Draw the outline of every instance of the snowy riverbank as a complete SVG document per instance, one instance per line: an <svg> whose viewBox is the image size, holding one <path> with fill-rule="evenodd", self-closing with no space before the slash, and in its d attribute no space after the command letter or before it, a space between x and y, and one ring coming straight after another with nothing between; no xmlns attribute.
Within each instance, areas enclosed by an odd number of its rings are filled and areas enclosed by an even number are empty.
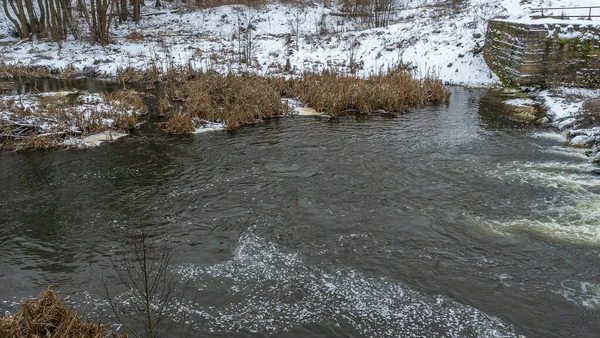
<svg viewBox="0 0 600 338"><path fill-rule="evenodd" d="M125 23L113 30L113 43L105 47L89 45L86 41L76 41L71 38L61 44L41 41L20 43L9 36L10 28L5 17L0 17L0 38L6 45L0 48L0 62L42 66L57 70L69 68L84 74L105 77L114 77L119 69L130 67L144 69L156 64L163 67L192 64L197 67L219 69L224 71L249 68L261 74L281 73L285 68L298 71L332 68L346 71L353 66L360 76L378 72L401 62L414 67L419 74L434 72L446 83L473 86L489 86L498 84L498 79L485 64L482 54L487 19L500 16L514 19L530 17L532 7L543 6L587 5L595 1L543 0L534 1L506 0L495 2L484 0L467 0L457 8L438 0L399 0L392 14L389 27L367 28L356 19L338 16L338 6L326 7L317 3L304 6L278 4L274 3L256 8L241 6L227 6L198 10L189 10L183 4L167 3L168 7L160 9L144 6L140 23ZM251 64L240 64L236 58L250 42ZM251 36L239 34L251 26Z"/></svg>
<svg viewBox="0 0 600 338"><path fill-rule="evenodd" d="M360 23L359 19L339 16L339 5L325 6L319 3L300 6L275 3L257 7L229 6L191 10L185 4L164 2L165 8L142 7L142 19L138 24L124 23L112 31L113 44L103 47L70 37L61 44L45 41L20 41L10 36L11 28L4 15L0 15L0 62L47 68L58 73L80 74L93 77L115 78L119 70L144 70L154 67L165 70L174 67L190 65L197 69L215 69L223 72L247 70L263 75L282 75L310 70L332 69L342 72L355 71L363 77L382 71L401 63L413 68L416 75L434 74L447 84L481 87L501 86L499 80L490 70L483 60L482 52L487 20L496 17L529 21L535 7L592 6L596 0L503 0L496 2L484 0L465 0L459 7L440 0L398 0L387 27L370 28ZM582 107L584 101L600 93L593 91L581 91L587 95L570 95L567 90L542 91L536 99L541 100L555 126L562 130L577 129L577 133L597 137L594 129L577 127L575 121L584 119L586 114ZM250 56L250 63L241 59L241 55Z"/></svg>

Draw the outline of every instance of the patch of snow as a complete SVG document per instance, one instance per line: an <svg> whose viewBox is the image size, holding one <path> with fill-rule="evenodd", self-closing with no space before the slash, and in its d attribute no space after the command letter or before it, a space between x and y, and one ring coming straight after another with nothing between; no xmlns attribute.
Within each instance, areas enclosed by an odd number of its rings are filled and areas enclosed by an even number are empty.
<svg viewBox="0 0 600 338"><path fill-rule="evenodd" d="M538 97L543 100L543 104L547 112L547 115L551 117L554 125L560 129L566 128L573 124L576 120L575 116L579 115L581 108L583 104L583 100L570 101L565 97L564 93L556 95L547 90L546 90L539 93Z"/></svg>
<svg viewBox="0 0 600 338"><path fill-rule="evenodd" d="M225 130L225 125L222 123L218 123L205 121L201 121L201 126L196 129L193 133L194 134L198 134L213 131L220 131Z"/></svg>
<svg viewBox="0 0 600 338"><path fill-rule="evenodd" d="M123 137L128 136L128 134L116 132L117 131L106 130L106 131L86 137L81 140L85 146L79 148L96 147L107 141L114 141L118 139ZM76 144L81 141L75 140Z"/></svg>
<svg viewBox="0 0 600 338"><path fill-rule="evenodd" d="M315 116L324 115L324 114L315 110L311 108L301 107L296 107L294 110L294 114L300 116Z"/></svg>
<svg viewBox="0 0 600 338"><path fill-rule="evenodd" d="M512 99L504 101L504 104L516 106L530 106L536 104L536 101L530 99L526 99L516 98L517 99Z"/></svg>

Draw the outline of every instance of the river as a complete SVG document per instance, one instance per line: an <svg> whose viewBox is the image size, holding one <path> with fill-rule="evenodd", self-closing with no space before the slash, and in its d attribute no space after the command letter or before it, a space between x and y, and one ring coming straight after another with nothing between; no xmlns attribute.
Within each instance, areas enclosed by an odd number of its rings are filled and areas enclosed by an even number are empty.
<svg viewBox="0 0 600 338"><path fill-rule="evenodd" d="M189 287L179 309L187 312L186 336L219 337L518 337L596 337L600 328L600 180L580 149L568 148L553 131L538 129L505 119L487 91L452 88L451 105L418 109L396 118L342 118L338 120L290 117L243 128L234 134L220 132L184 137L166 136L147 124L133 136L87 151L0 153L0 310L13 310L23 298L35 296L47 285L54 285L65 298L74 302L81 316L110 322L113 318L99 293L102 277L110 272L110 251L122 244L129 230L143 227L161 236L169 236L175 253L171 268Z"/></svg>

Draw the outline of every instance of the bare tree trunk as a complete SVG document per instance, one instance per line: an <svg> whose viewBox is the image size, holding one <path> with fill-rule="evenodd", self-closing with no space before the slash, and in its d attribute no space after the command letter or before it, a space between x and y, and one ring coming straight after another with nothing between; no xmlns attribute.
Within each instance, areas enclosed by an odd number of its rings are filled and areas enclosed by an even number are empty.
<svg viewBox="0 0 600 338"><path fill-rule="evenodd" d="M8 0L2 0L3 8L6 16L9 20L13 24L18 35L22 38L23 36L23 31L18 21L14 18L11 15L7 5Z"/></svg>
<svg viewBox="0 0 600 338"><path fill-rule="evenodd" d="M40 14L39 23L40 21L41 30L44 30L44 27L46 27L45 18L46 20L46 14L44 10L43 1L44 0L37 0L38 7L39 7Z"/></svg>
<svg viewBox="0 0 600 338"><path fill-rule="evenodd" d="M61 31L60 24L61 20L60 16L59 11L57 8L58 3L53 0L48 0L49 4L50 13L51 21L50 19L50 24L48 25L49 29L51 35L54 40L61 40Z"/></svg>
<svg viewBox="0 0 600 338"><path fill-rule="evenodd" d="M23 37L30 37L30 29L25 12L25 10L21 1L16 1L15 0L18 11L19 20L21 24L23 35Z"/></svg>
<svg viewBox="0 0 600 338"><path fill-rule="evenodd" d="M91 15L92 25L90 28L90 43L93 44L96 42L97 38L96 33L97 35L98 29L96 6L96 0L90 0L91 8Z"/></svg>
<svg viewBox="0 0 600 338"><path fill-rule="evenodd" d="M133 0L133 21L137 23L140 19L141 0Z"/></svg>
<svg viewBox="0 0 600 338"><path fill-rule="evenodd" d="M30 29L32 36L33 37L37 38L38 32L37 21L38 21L34 11L32 0L25 0L25 4L29 19Z"/></svg>
<svg viewBox="0 0 600 338"><path fill-rule="evenodd" d="M158 8L162 7L161 1L159 0L155 0L155 7Z"/></svg>
<svg viewBox="0 0 600 338"><path fill-rule="evenodd" d="M120 0L120 11L119 16L120 22L128 21L127 20L128 16L127 1L128 0Z"/></svg>

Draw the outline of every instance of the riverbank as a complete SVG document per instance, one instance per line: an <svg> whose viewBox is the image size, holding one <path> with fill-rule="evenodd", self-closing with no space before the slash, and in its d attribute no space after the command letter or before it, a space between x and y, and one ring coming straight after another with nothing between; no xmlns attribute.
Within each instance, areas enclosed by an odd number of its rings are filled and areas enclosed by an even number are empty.
<svg viewBox="0 0 600 338"><path fill-rule="evenodd" d="M496 17L515 19L529 18L532 8L541 6L556 7L574 5L569 0L538 0L532 1L504 0L494 4L480 0L467 0L451 4L438 0L396 2L385 27L374 27L360 18L340 15L341 5L316 2L288 4L269 2L251 7L236 5L200 8L177 2L163 2L163 8L142 7L142 20L136 24L128 22L118 25L111 33L111 44L104 47L69 37L61 43L45 41L19 41L11 36L11 28L5 19L0 25L0 78L20 81L25 77L98 78L115 81L145 83L150 87L173 69L213 70L222 74L253 74L269 78L277 77L294 78L307 73L328 71L365 78L400 67L411 71L414 78L422 78L432 73L443 83L471 87L500 87L500 82L483 61L482 52L487 20ZM167 132L179 133L220 121L216 119L196 118L192 123L187 119L174 128L164 125ZM561 101L559 92L541 95L538 101L546 107L546 98L553 97ZM170 89L175 100L180 100L184 90L177 85ZM171 104L159 100L159 113ZM555 106L549 113L550 120L564 113L554 112ZM583 0L575 5L591 5L593 0ZM556 127L563 131L570 128L557 123ZM584 118L584 114L577 114L576 118ZM218 124L217 129L226 127ZM235 129L233 122L229 129Z"/></svg>
<svg viewBox="0 0 600 338"><path fill-rule="evenodd" d="M127 132L137 127L141 117L147 113L147 109L142 100L140 93L125 88L111 93L88 93L73 91L30 93L2 96L0 103L0 149L18 150L33 149L45 150L54 149L79 149L97 146L106 141L111 141L127 135Z"/></svg>
<svg viewBox="0 0 600 338"><path fill-rule="evenodd" d="M410 71L404 68L389 69L387 73L363 78L331 71L316 73L306 73L290 79L283 77L263 77L252 74L221 74L215 70L205 71L187 68L183 69L169 69L166 73L130 71L118 74L123 86L127 85L147 88L141 93L127 88L104 94L85 94L75 91L9 95L3 96L0 107L0 137L3 147L16 150L29 149L86 148L120 136L137 127L140 117L148 111L148 106L152 106L157 116L162 119L156 126L169 134L190 134L223 129L234 131L242 126L296 113L296 108L302 105L311 107L324 116L336 118L343 114L378 114L395 115L404 113L412 107L449 103L450 94L441 81L431 74L419 79L413 77ZM151 103L143 103L142 94L151 98Z"/></svg>
<svg viewBox="0 0 600 338"><path fill-rule="evenodd" d="M591 162L595 164L600 164L600 90L595 90L579 88L566 88L562 87L553 89L539 91L532 94L533 98L542 105L552 125L558 129L565 138L566 142L570 145L574 147L588 148L587 154Z"/></svg>

